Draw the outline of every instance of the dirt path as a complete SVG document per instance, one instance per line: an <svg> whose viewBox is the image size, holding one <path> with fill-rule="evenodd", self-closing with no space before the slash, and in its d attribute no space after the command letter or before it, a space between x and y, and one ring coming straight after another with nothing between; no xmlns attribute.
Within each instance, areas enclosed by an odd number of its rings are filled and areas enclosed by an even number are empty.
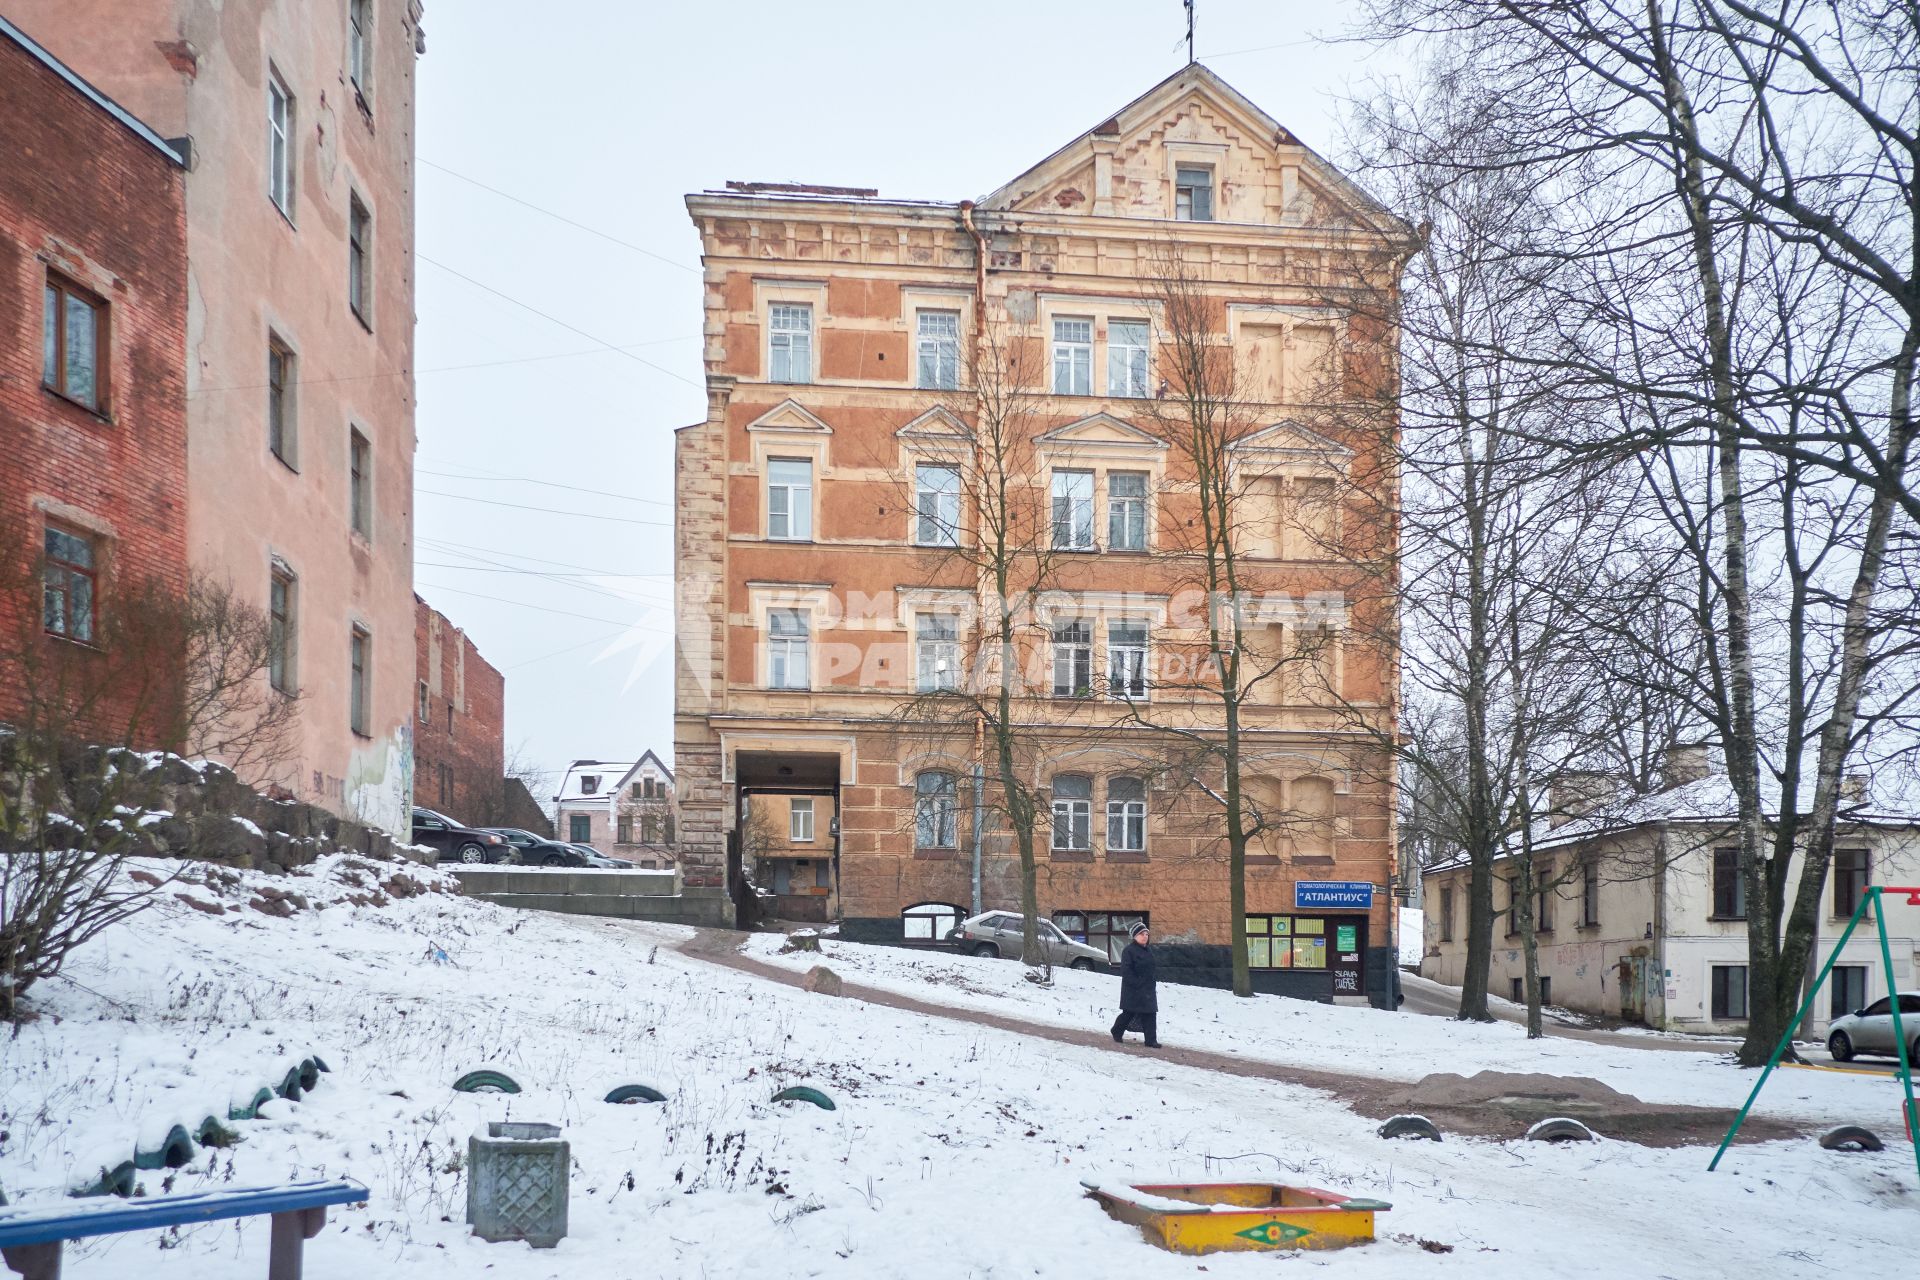
<svg viewBox="0 0 1920 1280"><path fill-rule="evenodd" d="M1379 1120L1408 1109L1421 1110L1445 1131L1500 1138L1518 1137L1532 1120L1532 1108L1484 1102L1426 1105L1408 1095L1415 1082L1287 1066L1189 1048L1147 1049L1134 1040L1117 1045L1104 1030L1069 1028L933 1003L843 980L842 997L926 1016L989 1027L1029 1037L1253 1079L1264 1079L1323 1091L1362 1115ZM1658 1105L1630 1100L1631 1108L1589 1117L1595 1131L1648 1145L1665 1147L1718 1142L1734 1116L1732 1110ZM740 954L743 934L724 930L702 929L677 947L684 955L789 987L801 988L804 974ZM1741 1130L1740 1142L1780 1139L1803 1133L1788 1123L1751 1116ZM1548 1107L1546 1114L1566 1114Z"/></svg>

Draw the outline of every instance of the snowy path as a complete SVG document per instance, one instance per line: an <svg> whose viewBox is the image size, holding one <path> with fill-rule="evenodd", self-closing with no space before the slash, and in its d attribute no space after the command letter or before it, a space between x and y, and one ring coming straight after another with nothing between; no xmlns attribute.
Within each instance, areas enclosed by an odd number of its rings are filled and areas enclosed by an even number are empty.
<svg viewBox="0 0 1920 1280"><path fill-rule="evenodd" d="M31 994L40 1017L0 1044L0 1184L17 1203L57 1200L69 1182L168 1117L193 1117L292 1053L320 1050L335 1069L303 1102L272 1102L232 1149L202 1153L185 1169L141 1174L146 1193L345 1174L369 1185L371 1204L343 1211L307 1251L308 1280L559 1280L650 1280L654 1277L1086 1277L1090 1275L1270 1277L1280 1268L1368 1280L1475 1273L1496 1280L1554 1277L1790 1277L1818 1266L1867 1273L1906 1244L1916 1197L1910 1148L1836 1157L1803 1140L1743 1147L1711 1177L1699 1148L1659 1149L1615 1141L1568 1147L1451 1137L1443 1144L1383 1142L1371 1122L1314 1088L853 1000L820 997L676 952L689 930L523 912L437 894L365 908L321 892L325 867L301 891L332 906L282 921L245 908L215 917L170 902L94 941L64 979ZM1272 1176L1393 1201L1376 1245L1329 1255L1180 1258L1150 1248L1082 1197L1080 1178ZM573 1145L572 1235L552 1252L474 1242L462 1224L464 1140L482 1121L507 1118L563 1122ZM1185 1040L1292 1068L1390 1077L1442 1064L1426 1035L1383 1053L1366 1011L1231 1000L1217 1009L1195 994L1172 1012ZM256 1280L265 1272L265 1224L222 1225L92 1243L69 1252L68 1280ZM1063 982L1011 1009L996 973L964 967L927 1000L963 997L1095 1035L1110 987ZM525 1087L520 1095L454 1095L448 1083L480 1065L508 1071ZM607 1087L632 1080L665 1089L667 1104L620 1108L599 1101ZM768 1104L775 1087L804 1080L829 1092L839 1110ZM858 981L878 988L910 953L871 957ZM1382 1036L1439 1023L1377 1014ZM1493 1060L1526 1041L1494 1038L1475 1051ZM1713 1063L1707 1055L1639 1054L1643 1061ZM446 948L454 965L423 962L428 939ZM862 957L836 954L829 963L852 976Z"/></svg>

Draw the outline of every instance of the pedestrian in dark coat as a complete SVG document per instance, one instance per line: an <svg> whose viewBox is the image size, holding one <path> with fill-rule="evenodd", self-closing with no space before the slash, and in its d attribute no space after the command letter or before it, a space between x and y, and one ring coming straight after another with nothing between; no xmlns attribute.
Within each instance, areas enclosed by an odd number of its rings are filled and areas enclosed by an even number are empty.
<svg viewBox="0 0 1920 1280"><path fill-rule="evenodd" d="M1113 1040L1121 1042L1127 1029L1143 1031L1145 1047L1158 1049L1155 959L1150 948L1150 934L1147 924L1141 923L1134 930L1131 941L1120 957L1121 981L1120 1013L1111 1029Z"/></svg>

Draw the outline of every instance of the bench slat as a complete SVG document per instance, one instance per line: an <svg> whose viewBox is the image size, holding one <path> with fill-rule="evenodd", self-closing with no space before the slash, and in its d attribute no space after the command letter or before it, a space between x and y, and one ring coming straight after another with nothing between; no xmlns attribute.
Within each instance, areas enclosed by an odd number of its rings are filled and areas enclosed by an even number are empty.
<svg viewBox="0 0 1920 1280"><path fill-rule="evenodd" d="M235 1188L138 1200L95 1198L63 1201L54 1206L0 1206L0 1246L11 1247L257 1215L270 1215L369 1200L367 1188L350 1180L317 1180L274 1186Z"/></svg>

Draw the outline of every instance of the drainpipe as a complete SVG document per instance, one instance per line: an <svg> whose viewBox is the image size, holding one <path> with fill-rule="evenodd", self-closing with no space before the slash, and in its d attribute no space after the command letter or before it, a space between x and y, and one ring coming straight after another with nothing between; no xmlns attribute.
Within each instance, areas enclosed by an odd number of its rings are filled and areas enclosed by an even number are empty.
<svg viewBox="0 0 1920 1280"><path fill-rule="evenodd" d="M971 915L977 916L984 910L982 876L984 808L984 719L976 710L974 730L971 859ZM979 366L980 347L984 334L987 252L985 238L973 221L973 201L962 201L958 209L962 228L974 240L976 255L973 330L973 361L976 372ZM973 439L974 475L979 476L979 443L977 431ZM976 597L984 592L983 573L977 576Z"/></svg>

